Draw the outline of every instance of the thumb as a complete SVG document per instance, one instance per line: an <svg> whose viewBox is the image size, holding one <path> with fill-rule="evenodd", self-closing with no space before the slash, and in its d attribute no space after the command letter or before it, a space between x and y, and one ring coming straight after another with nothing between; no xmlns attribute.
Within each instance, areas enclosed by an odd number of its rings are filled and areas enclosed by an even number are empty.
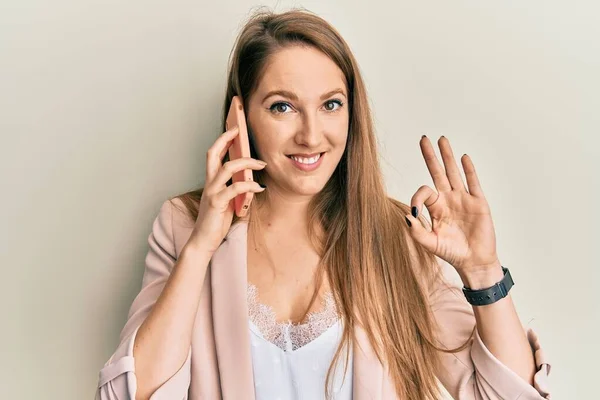
<svg viewBox="0 0 600 400"><path fill-rule="evenodd" d="M429 251L434 254L437 247L437 235L432 231L434 230L429 231L424 227L422 223L419 219L412 216L412 214L407 214L409 215L405 215L406 221L409 228L409 233L413 239L424 247Z"/></svg>

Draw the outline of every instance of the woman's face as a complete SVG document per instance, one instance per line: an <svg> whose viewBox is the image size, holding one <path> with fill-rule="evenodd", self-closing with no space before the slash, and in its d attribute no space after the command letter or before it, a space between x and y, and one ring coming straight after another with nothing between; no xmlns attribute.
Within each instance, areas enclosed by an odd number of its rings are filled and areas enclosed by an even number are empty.
<svg viewBox="0 0 600 400"><path fill-rule="evenodd" d="M267 162L265 182L270 189L289 194L314 195L321 190L332 175L344 152L348 135L349 119L347 92L344 75L337 65L324 54L311 47L290 46L278 52L271 57L265 68L264 74L255 92L250 97L246 111L248 125L254 137L254 143L259 158Z"/></svg>

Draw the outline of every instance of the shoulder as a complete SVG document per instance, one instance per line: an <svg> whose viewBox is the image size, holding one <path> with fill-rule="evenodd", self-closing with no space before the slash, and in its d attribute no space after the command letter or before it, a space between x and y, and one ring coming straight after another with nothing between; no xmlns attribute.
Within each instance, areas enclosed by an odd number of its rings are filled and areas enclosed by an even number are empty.
<svg viewBox="0 0 600 400"><path fill-rule="evenodd" d="M167 203L170 210L172 216L174 229L181 228L193 228L195 221L192 209L197 213L198 205L194 203L188 202L184 202L180 197L175 197L166 200L163 204L164 207Z"/></svg>
<svg viewBox="0 0 600 400"><path fill-rule="evenodd" d="M192 228L194 224L191 214L182 200L178 198L170 198L165 200L164 200L159 209L156 219L161 225L169 229L175 230L183 228Z"/></svg>
<svg viewBox="0 0 600 400"><path fill-rule="evenodd" d="M176 258L179 254L191 234L195 223L187 206L180 198L177 197L164 200L160 207L154 223L153 230L154 233L159 232L171 242Z"/></svg>

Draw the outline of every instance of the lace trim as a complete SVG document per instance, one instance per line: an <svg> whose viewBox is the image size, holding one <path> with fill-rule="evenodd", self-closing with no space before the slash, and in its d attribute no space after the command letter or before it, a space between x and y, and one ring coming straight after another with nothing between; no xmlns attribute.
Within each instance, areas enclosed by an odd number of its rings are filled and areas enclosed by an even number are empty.
<svg viewBox="0 0 600 400"><path fill-rule="evenodd" d="M324 296L323 302L324 306L321 311L313 312L308 313L306 322L299 324L293 324L290 319L286 322L277 322L275 313L272 307L258 302L257 288L254 284L248 283L247 298L249 316L252 321L259 329L264 338L285 351L294 351L319 337L324 332L336 323L340 318L336 310L332 292L327 292Z"/></svg>

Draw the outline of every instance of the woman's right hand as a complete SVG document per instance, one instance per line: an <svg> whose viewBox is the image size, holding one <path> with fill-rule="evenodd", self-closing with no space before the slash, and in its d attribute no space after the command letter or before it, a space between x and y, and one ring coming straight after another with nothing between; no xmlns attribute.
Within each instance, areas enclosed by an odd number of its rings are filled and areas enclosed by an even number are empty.
<svg viewBox="0 0 600 400"><path fill-rule="evenodd" d="M198 216L192 233L186 245L190 245L201 248L212 254L219 247L230 228L233 219L234 207L234 198L239 194L250 192L256 193L265 190L257 182L251 181L236 182L228 186L226 184L236 172L246 169L260 170L265 167L267 163L249 157L232 160L222 164L222 160L231 145L234 138L239 132L238 128L234 127L221 135L210 148L207 153L205 186L202 194L198 212Z"/></svg>

